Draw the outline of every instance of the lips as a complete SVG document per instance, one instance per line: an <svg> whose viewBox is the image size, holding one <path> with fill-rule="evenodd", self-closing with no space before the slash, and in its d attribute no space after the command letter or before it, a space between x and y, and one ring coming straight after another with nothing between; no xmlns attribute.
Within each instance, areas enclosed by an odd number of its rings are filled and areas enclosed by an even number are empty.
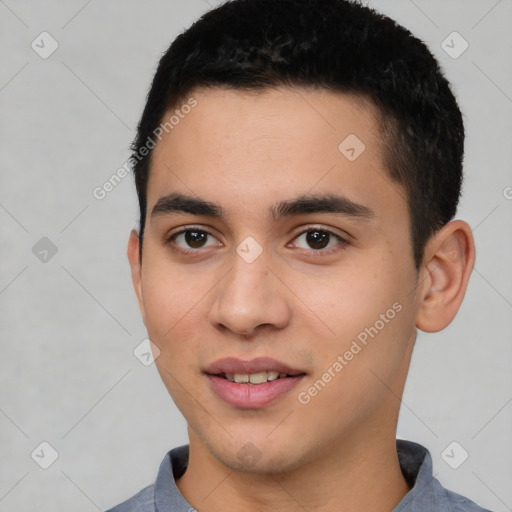
<svg viewBox="0 0 512 512"><path fill-rule="evenodd" d="M238 409L258 409L268 405L287 394L300 383L307 373L300 369L295 368L271 358L262 357L246 361L235 358L224 358L213 363L204 370L213 391L219 398L229 405Z"/></svg>
<svg viewBox="0 0 512 512"><path fill-rule="evenodd" d="M204 372L210 375L220 375L224 376L227 374L253 374L263 372L277 372L280 374L286 374L292 376L296 376L306 374L304 370L295 368L274 359L266 357L261 357L246 361L236 358L230 357L217 360L206 368Z"/></svg>

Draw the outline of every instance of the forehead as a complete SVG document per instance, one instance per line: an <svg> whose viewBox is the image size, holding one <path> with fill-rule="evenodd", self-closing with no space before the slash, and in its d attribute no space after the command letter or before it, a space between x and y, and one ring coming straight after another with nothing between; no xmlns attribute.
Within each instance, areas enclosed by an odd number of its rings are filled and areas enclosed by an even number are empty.
<svg viewBox="0 0 512 512"><path fill-rule="evenodd" d="M175 125L164 133L164 142L154 151L158 156L167 144L181 144L189 142L200 144L203 150L201 156L207 157L213 154L218 157L225 149L229 149L229 158L234 158L238 147L240 155L254 147L264 149L268 155L274 147L276 153L288 148L293 149L300 158L301 150L310 152L314 145L321 152L329 147L337 156L338 144L349 134L355 135L367 142L368 149L373 149L380 138L377 126L377 109L371 101L362 95L336 93L325 89L275 88L252 91L215 88L195 90L166 114L162 122L172 118ZM193 99L197 106L192 110L186 106ZM182 109L186 114L178 117L172 113L179 114ZM317 143L323 139L327 139L321 147ZM190 149L187 144L183 149Z"/></svg>
<svg viewBox="0 0 512 512"><path fill-rule="evenodd" d="M260 91L243 91L214 88L194 91L191 95L197 104L193 110L181 114L179 122L164 135L154 150L148 187L148 208L155 204L161 195L177 191L209 198L230 208L240 208L256 202L260 205L312 192L323 193L340 192L360 203L385 199L403 200L403 192L388 176L384 166L377 111L371 102L364 97L321 90L291 88L271 89ZM164 117L164 121L180 108L178 104Z"/></svg>

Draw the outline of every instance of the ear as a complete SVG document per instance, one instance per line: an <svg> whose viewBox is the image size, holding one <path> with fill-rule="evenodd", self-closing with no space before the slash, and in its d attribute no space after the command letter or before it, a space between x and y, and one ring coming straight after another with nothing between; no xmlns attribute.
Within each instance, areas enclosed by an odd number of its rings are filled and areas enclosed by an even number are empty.
<svg viewBox="0 0 512 512"><path fill-rule="evenodd" d="M475 260L475 245L471 229L466 222L456 220L448 223L435 234L426 245L424 258L420 272L420 303L416 319L416 326L426 332L437 332L449 325L458 311L464 297Z"/></svg>
<svg viewBox="0 0 512 512"><path fill-rule="evenodd" d="M144 322L145 322L145 312L142 289L142 278L141 273L142 269L141 265L140 248L140 238L139 234L136 230L132 230L130 234L128 243L127 254L131 270L132 281L139 306Z"/></svg>

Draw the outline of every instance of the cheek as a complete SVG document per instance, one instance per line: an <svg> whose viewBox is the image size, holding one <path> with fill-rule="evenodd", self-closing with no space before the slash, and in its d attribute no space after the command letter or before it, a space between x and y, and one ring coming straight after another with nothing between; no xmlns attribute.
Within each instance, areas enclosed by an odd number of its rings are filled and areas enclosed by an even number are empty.
<svg viewBox="0 0 512 512"><path fill-rule="evenodd" d="M150 335L164 340L171 336L177 328L187 322L190 316L194 316L196 307L207 290L206 284L202 284L200 280L194 279L194 276L172 267L164 262L151 260L149 257L142 275L143 282L142 293L145 312L145 323Z"/></svg>
<svg viewBox="0 0 512 512"><path fill-rule="evenodd" d="M316 331L316 349L320 372L327 371L337 360L341 355L347 364L336 381L361 382L360 391L370 385L375 378L371 376L369 369L373 369L376 374L390 377L401 362L407 346L414 334L414 309L411 305L410 284L411 277L407 275L407 269L398 271L390 259L381 261L367 261L344 269L323 283L317 281L314 286L304 286L301 295L307 298L306 305L322 321L313 323L305 318L299 319L300 329L304 332Z"/></svg>
<svg viewBox="0 0 512 512"><path fill-rule="evenodd" d="M160 348L160 355L157 361L157 366L166 384L173 386L171 377L164 374L168 373L183 380L180 376L193 375L197 370L197 355L204 352L204 338L200 335L205 333L204 325L208 300L208 293L213 285L203 276L175 267L163 262L148 258L147 263L147 270L143 274L143 297L145 312L145 322L149 338ZM200 346L203 339L203 347Z"/></svg>
<svg viewBox="0 0 512 512"><path fill-rule="evenodd" d="M159 373L169 393L179 410L187 417L187 411L194 405L190 403L190 394L195 387L195 380L199 373L197 365L197 357L201 352L200 339L198 331L201 302L198 304L197 291L185 289L171 277L148 279L144 297L146 312L146 326L149 337L161 351L155 362Z"/></svg>
<svg viewBox="0 0 512 512"><path fill-rule="evenodd" d="M385 313L398 299L400 294L399 287L395 281L389 278L389 273L383 270L379 271L368 270L378 268L376 264L363 267L354 266L343 268L321 279L316 276L310 279L306 278L298 279L297 296L301 298L307 308L315 315L329 328L329 337L341 341L355 336L364 328L375 323L379 318L380 314Z"/></svg>

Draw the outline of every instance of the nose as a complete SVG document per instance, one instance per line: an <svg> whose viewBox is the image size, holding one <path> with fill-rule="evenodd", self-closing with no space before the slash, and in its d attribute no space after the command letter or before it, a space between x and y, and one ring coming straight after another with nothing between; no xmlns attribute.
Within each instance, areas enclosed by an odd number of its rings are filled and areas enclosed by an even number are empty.
<svg viewBox="0 0 512 512"><path fill-rule="evenodd" d="M234 254L232 268L216 288L216 295L209 314L209 319L212 325L218 329L249 338L254 336L263 330L282 329L290 323L292 311L290 298L287 289L268 267L266 258L262 255L255 261L248 263L241 258L238 254Z"/></svg>

